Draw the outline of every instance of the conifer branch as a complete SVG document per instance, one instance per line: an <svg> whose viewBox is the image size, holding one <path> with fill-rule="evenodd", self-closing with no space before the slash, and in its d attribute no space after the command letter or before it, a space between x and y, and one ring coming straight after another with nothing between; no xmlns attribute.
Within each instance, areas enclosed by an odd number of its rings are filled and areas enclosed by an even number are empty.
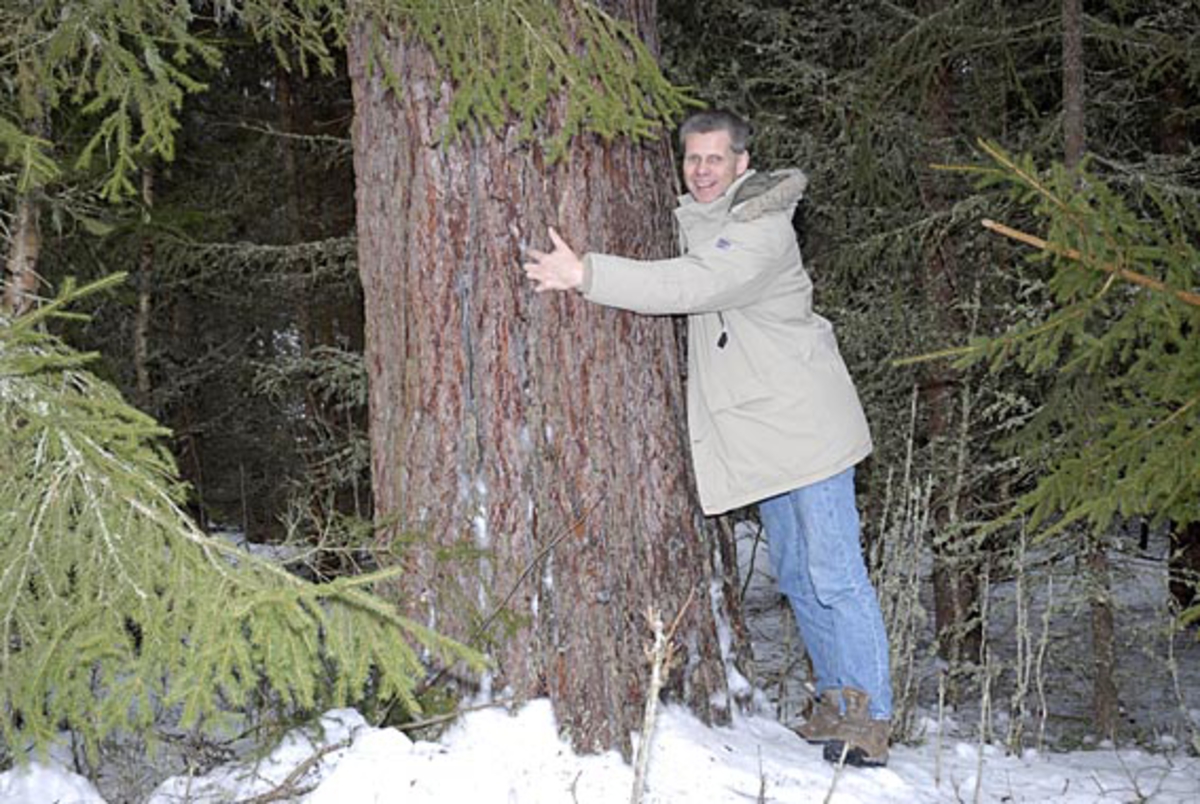
<svg viewBox="0 0 1200 804"><path fill-rule="evenodd" d="M438 661L484 667L484 657L410 620L366 588L399 572L399 567L319 585L298 578L272 562L202 532L185 514L171 459L159 442L165 430L123 401L115 389L80 368L81 358L41 329L0 319L0 418L11 425L0 431L0 694L8 713L0 721L0 739L44 747L65 721L93 754L101 740L114 732L132 731L153 737L153 718L178 706L180 725L205 724L228 712L273 708L287 711L352 704L371 694L419 712L414 690L427 670L415 647L423 648ZM37 313L43 317L80 294L76 289Z"/></svg>
<svg viewBox="0 0 1200 804"><path fill-rule="evenodd" d="M1078 250L1050 242L1046 240L989 219L984 219L981 224L989 230L1047 252L1087 265L1096 269L1122 278L1130 282L1155 291L1169 294L1189 305L1200 307L1200 294L1176 288L1170 288L1161 281L1137 272L1108 263L1095 264Z"/></svg>

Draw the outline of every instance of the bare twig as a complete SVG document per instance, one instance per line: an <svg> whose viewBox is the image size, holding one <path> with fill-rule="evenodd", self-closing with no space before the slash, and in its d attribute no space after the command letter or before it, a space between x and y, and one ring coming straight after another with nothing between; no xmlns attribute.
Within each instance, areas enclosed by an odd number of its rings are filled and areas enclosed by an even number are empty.
<svg viewBox="0 0 1200 804"><path fill-rule="evenodd" d="M767 804L766 791L767 793L767 782L765 773L762 764L762 751L760 745L758 751L760 786L757 800L757 804Z"/></svg>
<svg viewBox="0 0 1200 804"><path fill-rule="evenodd" d="M297 798L311 791L313 786L299 787L299 782L327 755L333 752L347 748L352 744L352 738L347 738L336 743L324 746L315 752L294 768L283 781L270 790L258 795L245 799L239 800L236 804L265 804Z"/></svg>
<svg viewBox="0 0 1200 804"><path fill-rule="evenodd" d="M693 588L669 628L665 632L661 614L653 607L646 613L654 634L654 641L647 653L651 663L651 677L646 696L641 740L638 745L635 761L635 775L630 804L641 804L643 799L652 738L657 715L658 698L665 681L665 676L675 658L674 637L677 629L694 600L695 592Z"/></svg>
<svg viewBox="0 0 1200 804"><path fill-rule="evenodd" d="M503 598L475 628L465 641L466 645L473 647L496 619L512 599L521 586L548 555L566 538L576 533L603 499L603 497L586 509L578 519L560 532L529 561ZM436 685L449 671L450 667L442 667L415 689L415 695L419 696ZM385 716L391 711L389 706Z"/></svg>
<svg viewBox="0 0 1200 804"><path fill-rule="evenodd" d="M1039 709L1038 733L1036 746L1039 751L1044 747L1046 724L1049 713L1046 695L1044 667L1050 640L1051 621L1054 602L1053 576L1049 575L1047 581L1047 598L1042 619L1042 629L1038 644L1037 655L1035 663L1035 685L1038 697Z"/></svg>
<svg viewBox="0 0 1200 804"><path fill-rule="evenodd" d="M740 593L740 599L744 601L746 597L755 573L755 567L758 549L763 537L763 529L761 523L756 529L754 536L748 565L748 569Z"/></svg>
<svg viewBox="0 0 1200 804"><path fill-rule="evenodd" d="M632 804L642 804L650 751L650 744L657 712L658 695L663 684L663 667L669 659L671 651L670 646L666 639L661 614L652 608L647 614L654 634L654 642L649 652L651 661L651 677L646 696L641 739L637 751L634 782L631 798Z"/></svg>
<svg viewBox="0 0 1200 804"><path fill-rule="evenodd" d="M945 712L946 688L946 669L938 673L938 726L935 744L935 765L934 776L935 786L940 788L941 780L944 733L946 727Z"/></svg>
<svg viewBox="0 0 1200 804"><path fill-rule="evenodd" d="M451 721L456 719L466 713L507 706L509 701L494 700L484 703L471 706L458 706L452 711L418 720L409 721L394 727L398 730L404 732L413 731Z"/></svg>
<svg viewBox="0 0 1200 804"><path fill-rule="evenodd" d="M850 744L847 740L843 745L840 757L835 766L834 772L829 788L822 804L830 804L836 788L837 783L845 767L846 760L849 750Z"/></svg>

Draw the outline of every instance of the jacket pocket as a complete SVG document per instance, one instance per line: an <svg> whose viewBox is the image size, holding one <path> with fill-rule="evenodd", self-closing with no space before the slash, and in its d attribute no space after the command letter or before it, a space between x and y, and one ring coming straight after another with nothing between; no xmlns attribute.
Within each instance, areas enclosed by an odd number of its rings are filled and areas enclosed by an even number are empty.
<svg viewBox="0 0 1200 804"><path fill-rule="evenodd" d="M772 389L747 365L743 364L732 370L724 370L707 378L701 393L706 406L712 413L734 408L774 396L777 392Z"/></svg>

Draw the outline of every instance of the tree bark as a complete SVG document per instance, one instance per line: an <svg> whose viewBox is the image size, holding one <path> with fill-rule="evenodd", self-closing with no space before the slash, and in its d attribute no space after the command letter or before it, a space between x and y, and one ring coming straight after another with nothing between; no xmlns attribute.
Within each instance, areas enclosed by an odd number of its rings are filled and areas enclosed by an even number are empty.
<svg viewBox="0 0 1200 804"><path fill-rule="evenodd" d="M1116 657L1115 621L1111 577L1111 565L1107 550L1107 541L1102 535L1092 534L1086 539L1084 563L1090 590L1090 614L1093 661L1093 714L1097 732L1103 739L1116 740L1119 715L1118 693L1115 681Z"/></svg>
<svg viewBox="0 0 1200 804"><path fill-rule="evenodd" d="M523 245L547 247L546 225L554 225L580 251L605 251L647 258L665 256L672 241L669 146L578 137L564 158L550 165L538 144L518 141L516 125L444 139L450 87L422 46L397 38L387 45L404 94L392 94L366 56L369 33L352 34L349 54L356 113L353 135L357 190L359 265L365 300L373 488L380 541L391 545L406 570L396 593L409 613L444 633L488 649L496 663L496 677L482 680L521 699L549 695L561 728L578 750L630 749L629 736L640 722L647 672L644 648L651 637L644 615L653 604L670 620L686 607L677 633L682 656L665 688L707 720L727 718L726 683L711 596L713 534L694 503L685 448L681 375L671 321L591 306L573 294L533 295L519 270ZM652 26L653 3L608 3L609 12Z"/></svg>
<svg viewBox="0 0 1200 804"><path fill-rule="evenodd" d="M152 275L155 259L155 244L152 236L148 232L142 235L136 280L137 296L137 307L135 315L133 341L136 397L140 409L152 415L158 415L152 407L152 389L149 365L149 346L152 309ZM155 173L153 166L147 165L141 170L141 191L143 204L148 213L153 208Z"/></svg>
<svg viewBox="0 0 1200 804"><path fill-rule="evenodd" d="M1200 521L1182 522L1170 521L1169 526L1168 575L1168 589L1172 605L1182 611L1192 606L1200 586ZM1195 94L1188 91L1189 85L1182 72L1175 72L1166 77L1166 83L1160 94L1160 118L1156 128L1159 139L1159 151L1164 154L1179 156L1186 155L1192 143L1188 135L1188 117L1183 111L1195 103Z"/></svg>
<svg viewBox="0 0 1200 804"><path fill-rule="evenodd" d="M950 491L935 502L932 579L935 621L939 655L956 671L979 660L982 641L978 579L979 558L959 522L966 498L963 479L956 476L941 485ZM924 367L921 379L921 400L926 411L925 436L940 472L957 474L954 462L957 414L960 384L964 381L959 371L944 361L936 361ZM953 234L948 232L928 244L921 279L929 308L935 313L943 342L965 341L968 326L960 312L959 290L960 274ZM949 56L944 58L925 98L925 115L929 133L926 163L952 162L939 147L954 139L952 69ZM954 191L936 171L922 170L920 188L923 204L930 214L944 214L953 203ZM946 4L940 0L924 5L925 13L940 13ZM956 702L961 691L956 677L951 677L950 698Z"/></svg>
<svg viewBox="0 0 1200 804"><path fill-rule="evenodd" d="M1170 522L1168 565L1169 591L1175 606L1182 611L1196 604L1198 591L1200 591L1200 522L1193 521L1186 523Z"/></svg>
<svg viewBox="0 0 1200 804"><path fill-rule="evenodd" d="M1107 541L1101 534L1092 534L1086 538L1084 546L1084 566L1089 579L1093 662L1093 713L1098 733L1109 740L1115 739L1119 712L1115 673L1116 662L1115 621L1111 590L1111 565L1107 550ZM1062 0L1063 42L1063 104L1064 166L1075 169L1081 163L1086 146L1085 83L1082 0Z"/></svg>
<svg viewBox="0 0 1200 804"><path fill-rule="evenodd" d="M2 309L13 315L20 315L34 306L38 284L38 266L42 241L39 208L36 200L28 195L22 195L17 199L11 243L6 262L2 302Z"/></svg>
<svg viewBox="0 0 1200 804"><path fill-rule="evenodd" d="M1083 49L1083 21L1082 0L1062 0L1063 41L1063 107L1064 163L1069 169L1078 165L1083 156L1086 139L1085 114L1084 110L1085 84Z"/></svg>

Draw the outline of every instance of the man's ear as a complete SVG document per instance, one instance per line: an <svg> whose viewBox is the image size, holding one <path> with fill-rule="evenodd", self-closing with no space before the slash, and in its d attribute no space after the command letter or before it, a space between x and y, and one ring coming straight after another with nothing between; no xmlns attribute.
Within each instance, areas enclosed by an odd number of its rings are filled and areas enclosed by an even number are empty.
<svg viewBox="0 0 1200 804"><path fill-rule="evenodd" d="M736 169L736 173L739 177L748 169L750 161L750 156L748 151L744 151L737 155Z"/></svg>

